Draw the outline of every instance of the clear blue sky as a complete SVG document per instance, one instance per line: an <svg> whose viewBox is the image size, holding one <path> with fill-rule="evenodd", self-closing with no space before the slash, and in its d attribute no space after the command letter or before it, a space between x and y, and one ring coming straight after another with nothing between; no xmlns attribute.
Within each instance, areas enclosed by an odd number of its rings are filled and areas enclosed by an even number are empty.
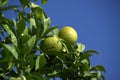
<svg viewBox="0 0 120 80"><path fill-rule="evenodd" d="M52 25L56 25L61 26L60 28L66 25L69 25L73 27L77 30L79 37L78 42L81 42L85 44L86 45L86 49L92 49L96 50L101 54L99 55L95 55L91 58L92 64L93 65L97 65L99 64L104 65L107 71L107 72L105 75L106 80L119 80L120 78L120 61L119 63L120 57L120 36L119 38L120 30L120 0L48 0L48 4L42 6L43 8L47 14L51 19L52 23ZM11 17L12 13L10 15L6 13L6 16ZM14 3L16 3L17 0L14 0ZM13 2L12 3L13 5Z"/></svg>

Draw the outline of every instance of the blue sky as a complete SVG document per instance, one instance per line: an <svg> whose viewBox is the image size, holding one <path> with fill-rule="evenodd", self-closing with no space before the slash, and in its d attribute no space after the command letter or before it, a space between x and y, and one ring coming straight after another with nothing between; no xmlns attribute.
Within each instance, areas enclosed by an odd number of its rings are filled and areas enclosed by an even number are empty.
<svg viewBox="0 0 120 80"><path fill-rule="evenodd" d="M120 66L119 58L120 56L119 50L120 50L119 44L120 46L120 40L119 36L120 32L120 1L118 0L53 0L51 1L49 0L48 4L46 4L43 8L50 17L52 21L52 25L59 25L62 27L66 25L69 25L73 27L77 30L79 37L78 43L79 42L81 42L85 44L86 45L86 49L92 49L96 50L101 54L99 55L94 55L91 59L92 65L95 65L100 64L104 65L107 71L106 75L105 73L106 80L119 80Z"/></svg>
<svg viewBox="0 0 120 80"><path fill-rule="evenodd" d="M107 71L105 74L105 76L106 80L119 80L120 66L119 58L120 56L120 46L119 48L120 42L120 36L119 38L120 30L120 1L118 0L48 0L48 4L47 4L43 6L42 7L50 18L51 20L51 25L60 26L60 28L67 25L71 26L77 30L79 37L78 42L84 43L86 46L86 50L91 49L97 50L100 54L101 55L94 55L91 59L92 65L97 65L99 64L104 65ZM7 17L13 17L10 15L6 13L5 13ZM13 3L9 2L12 4L14 4ZM13 2L15 3L17 2Z"/></svg>

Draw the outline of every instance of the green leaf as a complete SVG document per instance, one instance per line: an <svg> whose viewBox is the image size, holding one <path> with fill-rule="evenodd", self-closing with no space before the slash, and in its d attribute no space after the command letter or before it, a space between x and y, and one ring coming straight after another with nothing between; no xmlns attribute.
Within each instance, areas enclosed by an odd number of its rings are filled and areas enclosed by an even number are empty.
<svg viewBox="0 0 120 80"><path fill-rule="evenodd" d="M29 40L30 36L28 33L28 27L25 27L25 28L22 34L21 35L21 44L24 45L24 43L25 43Z"/></svg>
<svg viewBox="0 0 120 80"><path fill-rule="evenodd" d="M89 70L90 66L87 64L82 64L80 68L82 73Z"/></svg>
<svg viewBox="0 0 120 80"><path fill-rule="evenodd" d="M93 50L88 50L83 53L90 53L88 54L92 53L99 54L97 51Z"/></svg>
<svg viewBox="0 0 120 80"><path fill-rule="evenodd" d="M55 29L59 27L53 27L48 29L47 29L44 34L45 35L46 35L50 32L51 32Z"/></svg>
<svg viewBox="0 0 120 80"><path fill-rule="evenodd" d="M44 55L45 54L41 54L39 60L39 68L40 70L44 67L46 63L46 59Z"/></svg>
<svg viewBox="0 0 120 80"><path fill-rule="evenodd" d="M89 64L89 60L88 59L84 59L80 62L84 64Z"/></svg>
<svg viewBox="0 0 120 80"><path fill-rule="evenodd" d="M50 23L50 18L45 19L44 17L43 22L43 27L44 25L43 30L42 36L44 36L46 31L49 29Z"/></svg>
<svg viewBox="0 0 120 80"><path fill-rule="evenodd" d="M104 80L105 80L105 78L103 74L101 74L101 79Z"/></svg>
<svg viewBox="0 0 120 80"><path fill-rule="evenodd" d="M8 0L0 0L0 7L4 6L4 5L8 4Z"/></svg>
<svg viewBox="0 0 120 80"><path fill-rule="evenodd" d="M24 45L24 46L21 50L21 52L25 54L27 57L27 55L33 48L36 42L36 35L35 35L30 38L29 39Z"/></svg>
<svg viewBox="0 0 120 80"><path fill-rule="evenodd" d="M42 0L42 4L46 4L48 0Z"/></svg>
<svg viewBox="0 0 120 80"><path fill-rule="evenodd" d="M53 32L57 37L59 32L58 28L55 28L53 31ZM54 26L57 27L59 26Z"/></svg>
<svg viewBox="0 0 120 80"><path fill-rule="evenodd" d="M10 79L8 80L26 80L26 77L22 75L18 77L10 77Z"/></svg>
<svg viewBox="0 0 120 80"><path fill-rule="evenodd" d="M36 34L37 29L35 19L34 18L30 18L30 30L33 35Z"/></svg>
<svg viewBox="0 0 120 80"><path fill-rule="evenodd" d="M20 0L21 4L23 4L25 6L31 1L29 0Z"/></svg>
<svg viewBox="0 0 120 80"><path fill-rule="evenodd" d="M35 64L35 70L39 69L39 66L40 56L37 56L37 58Z"/></svg>
<svg viewBox="0 0 120 80"><path fill-rule="evenodd" d="M83 52L80 56L80 60L87 59L92 56L92 54L84 53Z"/></svg>
<svg viewBox="0 0 120 80"><path fill-rule="evenodd" d="M26 25L25 24L24 20L20 20L17 24L17 28L18 36L19 37L24 30Z"/></svg>
<svg viewBox="0 0 120 80"><path fill-rule="evenodd" d="M48 73L48 76L53 76L57 74L58 74L58 72L54 70L52 73Z"/></svg>
<svg viewBox="0 0 120 80"><path fill-rule="evenodd" d="M93 77L95 78L90 79L93 80L97 80L97 78Z"/></svg>
<svg viewBox="0 0 120 80"><path fill-rule="evenodd" d="M17 8L20 6L15 5L13 6L9 6L1 8L2 11L4 11Z"/></svg>
<svg viewBox="0 0 120 80"><path fill-rule="evenodd" d="M6 48L9 52L13 53L11 54L16 58L14 59L18 59L18 54L16 50L12 47L6 44L3 44L4 48Z"/></svg>
<svg viewBox="0 0 120 80"><path fill-rule="evenodd" d="M36 35L32 36L27 42L27 43L30 49L32 49L34 47L36 40Z"/></svg>
<svg viewBox="0 0 120 80"><path fill-rule="evenodd" d="M98 69L97 71L97 78L100 79L101 77L101 73Z"/></svg>
<svg viewBox="0 0 120 80"><path fill-rule="evenodd" d="M41 20L37 18L35 18L36 26L37 27L36 34L39 36L37 37L41 37L42 33L43 35L43 28L44 30L43 25L43 23L41 23Z"/></svg>
<svg viewBox="0 0 120 80"><path fill-rule="evenodd" d="M77 47L76 51L79 52L83 52L84 48L85 50L85 45L81 43L77 43L76 46Z"/></svg>
<svg viewBox="0 0 120 80"><path fill-rule="evenodd" d="M106 72L105 68L101 65L98 65L94 67L93 66L91 70L99 70L105 72Z"/></svg>
<svg viewBox="0 0 120 80"><path fill-rule="evenodd" d="M33 73L29 73L27 76L27 80L45 80L42 75L43 74L41 74L37 72L31 72Z"/></svg>
<svg viewBox="0 0 120 80"><path fill-rule="evenodd" d="M9 36L10 34L11 38L11 42L16 46L18 45L16 36L15 35L10 29L8 25L3 25L4 28L7 32Z"/></svg>
<svg viewBox="0 0 120 80"><path fill-rule="evenodd" d="M43 19L44 17L47 18L46 14L45 13L41 7L33 3L32 2L30 6L32 9L32 13L30 14L33 14L37 17L35 18Z"/></svg>

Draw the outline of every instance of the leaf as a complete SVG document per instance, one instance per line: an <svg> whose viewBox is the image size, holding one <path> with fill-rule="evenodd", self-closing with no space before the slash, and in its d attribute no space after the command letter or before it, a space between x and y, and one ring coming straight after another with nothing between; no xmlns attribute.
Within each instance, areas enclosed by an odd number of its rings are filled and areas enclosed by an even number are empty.
<svg viewBox="0 0 120 80"><path fill-rule="evenodd" d="M24 30L26 25L25 24L24 20L20 20L17 24L17 28L18 38Z"/></svg>
<svg viewBox="0 0 120 80"><path fill-rule="evenodd" d="M4 11L17 8L20 6L15 5L13 6L9 6L1 8L2 11Z"/></svg>
<svg viewBox="0 0 120 80"><path fill-rule="evenodd" d="M42 4L46 4L48 0L42 0Z"/></svg>
<svg viewBox="0 0 120 80"><path fill-rule="evenodd" d="M46 59L44 55L45 54L41 54L39 60L39 68L40 70L44 67L46 63Z"/></svg>
<svg viewBox="0 0 120 80"><path fill-rule="evenodd" d="M3 44L4 48L6 48L9 52L13 53L11 54L16 58L14 59L18 59L18 54L16 50L12 47L6 44Z"/></svg>
<svg viewBox="0 0 120 80"><path fill-rule="evenodd" d="M35 64L35 70L39 69L39 66L40 56L37 56L37 58Z"/></svg>
<svg viewBox="0 0 120 80"><path fill-rule="evenodd" d="M79 52L83 52L84 48L85 50L85 45L81 43L77 43L76 46L77 47L76 51Z"/></svg>
<svg viewBox="0 0 120 80"><path fill-rule="evenodd" d="M21 44L24 45L24 43L25 43L29 40L30 36L28 33L28 27L25 27L25 28L22 34L21 35Z"/></svg>
<svg viewBox="0 0 120 80"><path fill-rule="evenodd" d="M97 78L100 79L101 77L101 73L98 69L97 71Z"/></svg>
<svg viewBox="0 0 120 80"><path fill-rule="evenodd" d="M84 59L80 62L84 64L89 64L89 60L88 59Z"/></svg>
<svg viewBox="0 0 120 80"><path fill-rule="evenodd" d="M29 0L20 0L21 4L23 4L25 6L31 1Z"/></svg>
<svg viewBox="0 0 120 80"><path fill-rule="evenodd" d="M84 72L89 70L90 66L87 64L82 64L80 68L82 73L83 72ZM85 73L85 75L86 75L86 74Z"/></svg>
<svg viewBox="0 0 120 80"><path fill-rule="evenodd" d="M26 80L26 77L22 75L18 77L10 77L10 79L8 80Z"/></svg>
<svg viewBox="0 0 120 80"><path fill-rule="evenodd" d="M93 77L95 78L90 79L93 80L97 80L97 78Z"/></svg>
<svg viewBox="0 0 120 80"><path fill-rule="evenodd" d="M8 4L8 0L0 0L0 7L4 6L4 5Z"/></svg>
<svg viewBox="0 0 120 80"><path fill-rule="evenodd" d="M29 73L27 76L27 80L45 80L42 75L43 74L41 74L37 72L31 72L33 73Z"/></svg>
<svg viewBox="0 0 120 80"><path fill-rule="evenodd" d="M88 54L92 53L99 54L97 51L93 50L88 50L83 53L90 53Z"/></svg>
<svg viewBox="0 0 120 80"><path fill-rule="evenodd" d="M45 19L44 17L43 22L43 32L42 36L44 36L44 33L49 29L50 23L50 18Z"/></svg>
<svg viewBox="0 0 120 80"><path fill-rule="evenodd" d="M32 35L36 34L37 29L35 19L34 18L30 18L30 28L31 34L34 34Z"/></svg>
<svg viewBox="0 0 120 80"><path fill-rule="evenodd" d="M37 17L35 18L43 19L44 17L47 18L47 16L41 7L33 3L32 2L30 6L32 9L32 13L30 14L33 14Z"/></svg>
<svg viewBox="0 0 120 80"><path fill-rule="evenodd" d="M45 35L46 35L50 32L59 27L53 27L48 29L47 29L44 34Z"/></svg>
<svg viewBox="0 0 120 80"><path fill-rule="evenodd" d="M103 74L101 74L101 79L104 80L105 80L105 78Z"/></svg>
<svg viewBox="0 0 120 80"><path fill-rule="evenodd" d="M97 70L97 69L101 71L106 72L105 68L101 65L98 65L94 67L93 66L91 70Z"/></svg>
<svg viewBox="0 0 120 80"><path fill-rule="evenodd" d="M53 76L57 74L58 74L58 72L54 70L52 73L48 73L48 76Z"/></svg>
<svg viewBox="0 0 120 80"><path fill-rule="evenodd" d="M36 35L32 36L27 42L27 43L30 49L32 49L34 47L36 40Z"/></svg>
<svg viewBox="0 0 120 80"><path fill-rule="evenodd" d="M80 60L87 59L92 56L92 54L84 53L83 52L80 56Z"/></svg>
<svg viewBox="0 0 120 80"><path fill-rule="evenodd" d="M59 32L58 28L57 28L53 30L53 32L57 37ZM57 25L56 27L58 27Z"/></svg>
<svg viewBox="0 0 120 80"><path fill-rule="evenodd" d="M36 42L36 35L35 35L30 38L29 39L23 46L24 46L21 50L21 52L25 54L27 57L27 55L33 48Z"/></svg>
<svg viewBox="0 0 120 80"><path fill-rule="evenodd" d="M4 28L7 32L9 36L10 34L11 38L11 42L16 46L18 45L16 36L15 35L10 29L8 26L9 25L3 25Z"/></svg>

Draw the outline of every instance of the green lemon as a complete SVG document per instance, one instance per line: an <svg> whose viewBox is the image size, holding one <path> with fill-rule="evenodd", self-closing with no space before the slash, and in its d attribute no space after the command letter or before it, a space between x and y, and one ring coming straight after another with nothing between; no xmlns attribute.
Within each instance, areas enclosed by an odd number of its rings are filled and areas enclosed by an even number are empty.
<svg viewBox="0 0 120 80"><path fill-rule="evenodd" d="M65 26L65 27L61 29L59 33L59 37L68 42L71 44L75 43L77 41L78 37L78 35L75 29L69 26Z"/></svg>

